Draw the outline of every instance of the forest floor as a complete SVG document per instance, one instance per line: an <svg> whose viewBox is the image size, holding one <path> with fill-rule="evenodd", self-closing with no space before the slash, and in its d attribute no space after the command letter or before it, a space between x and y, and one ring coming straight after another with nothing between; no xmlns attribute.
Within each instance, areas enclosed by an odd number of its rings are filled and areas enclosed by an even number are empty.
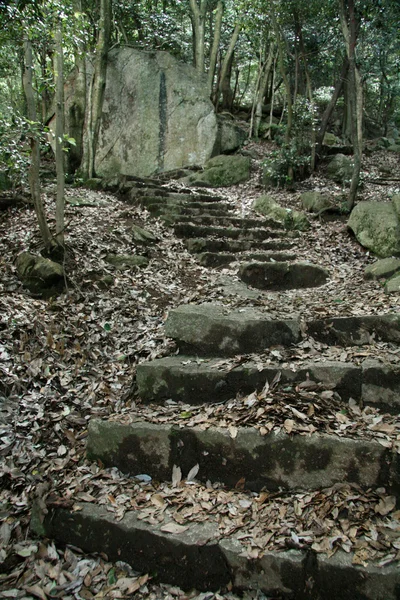
<svg viewBox="0 0 400 600"><path fill-rule="evenodd" d="M345 220L322 221L311 218L311 229L295 240L297 257L326 267L332 276L323 288L270 293L253 291L246 298L226 283L237 282L237 265L216 269L202 268L171 230L141 207L129 205L111 194L70 187L66 190L67 204L66 212L68 255L65 266L68 276L68 291L53 300L36 299L23 289L16 274L15 259L22 250L38 251L40 242L34 211L27 207L0 213L0 471L2 479L0 494L0 598L106 598L199 599L237 598L234 594L184 592L174 587L152 583L150 576L137 574L124 563L110 564L104 555L86 555L75 548L61 547L48 540L35 540L28 529L33 499L78 497L82 500L114 503L116 513L126 511L132 499L120 489L120 473L86 461L85 442L89 418L140 413L141 406L131 389L137 363L174 353L174 342L165 338L163 326L168 310L181 304L211 301L233 307L254 305L276 318L298 314L305 318L339 315L377 314L400 311L400 295L385 295L382 283L363 279L364 268L376 259L358 245L347 229ZM363 158L363 183L358 200L384 201L400 191L400 164L397 155L382 151ZM132 244L131 224L141 225L158 236L159 242L146 251L151 263L145 269L116 271L104 260L107 253L128 254L143 252ZM251 214L252 201L265 192L260 182L260 165L269 145L252 146L260 159L254 161L251 181L215 193L224 195L241 217ZM286 208L301 209L300 192L307 190L324 191L341 200L344 190L326 179L322 172L298 185L295 191L273 190L267 192ZM321 352L338 361L357 360L357 350L337 350L306 344L290 356L279 355L279 360L305 360ZM400 363L400 349L377 341L369 347L368 354ZM52 183L42 190L49 214L54 214L55 187ZM114 284L102 290L94 277L99 272L113 276ZM145 494L149 488L137 481L134 493ZM400 423L392 416L387 423L399 433ZM381 181L390 168L390 176L397 181ZM259 592L244 598L264 598Z"/></svg>

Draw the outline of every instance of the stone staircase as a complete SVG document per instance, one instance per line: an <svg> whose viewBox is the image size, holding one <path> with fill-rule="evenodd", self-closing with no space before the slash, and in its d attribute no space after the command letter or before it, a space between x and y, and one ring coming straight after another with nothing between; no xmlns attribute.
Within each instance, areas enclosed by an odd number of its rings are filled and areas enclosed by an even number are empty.
<svg viewBox="0 0 400 600"><path fill-rule="evenodd" d="M343 600L391 600L400 599L399 539L400 513L393 512L400 499L400 444L389 416L384 420L375 409L397 416L400 404L400 367L368 358L352 361L326 359L323 351L358 347L362 357L376 338L396 348L400 341L400 318L397 314L305 320L295 314L289 319L271 318L263 308L244 307L235 310L223 305L207 303L199 305L184 305L170 311L165 326L166 335L175 340L179 354L138 365L136 379L138 401L128 413L90 422L87 445L87 458L107 467L116 467L126 475L121 486L131 508L118 514L105 499L102 505L77 495L72 506L49 505L41 533L90 551L104 551L112 561L123 560L165 582L187 589L212 590L259 590L269 598ZM185 191L166 192L154 182L137 182L126 191L131 202L139 199L154 216L163 217L204 265L217 266L244 260L270 261L285 255L285 261L293 260L292 241L276 223L227 216L231 208L219 197ZM322 352L304 360L295 360L290 356L309 339Z"/></svg>

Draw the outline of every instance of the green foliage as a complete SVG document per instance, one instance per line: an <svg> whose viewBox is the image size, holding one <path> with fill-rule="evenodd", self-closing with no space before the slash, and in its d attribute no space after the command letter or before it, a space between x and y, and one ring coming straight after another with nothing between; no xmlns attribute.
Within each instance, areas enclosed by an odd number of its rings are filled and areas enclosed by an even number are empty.
<svg viewBox="0 0 400 600"><path fill-rule="evenodd" d="M21 186L26 187L28 184L28 173L30 161L30 146L28 137L29 133L38 136L43 146L47 145L47 141L46 132L42 129L40 124L30 121L16 112L12 119L0 117L0 163L4 169L3 173L5 173L13 189Z"/></svg>
<svg viewBox="0 0 400 600"><path fill-rule="evenodd" d="M278 148L270 157L264 165L264 179L269 179L271 183L280 187L289 186L295 182L304 179L309 173L309 168L311 152L312 128L315 127L315 109L308 100L303 97L298 97L294 107L294 115L292 131L292 136L289 142L286 142L285 137L286 125L274 125L275 138Z"/></svg>

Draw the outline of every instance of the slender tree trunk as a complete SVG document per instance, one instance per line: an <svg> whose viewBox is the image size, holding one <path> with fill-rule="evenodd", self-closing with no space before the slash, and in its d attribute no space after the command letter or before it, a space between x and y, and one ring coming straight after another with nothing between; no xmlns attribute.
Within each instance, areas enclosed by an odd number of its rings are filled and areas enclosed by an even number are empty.
<svg viewBox="0 0 400 600"><path fill-rule="evenodd" d="M220 42L222 24L223 10L223 4L222 0L219 0L217 5L216 12L214 32L213 38L213 42L210 55L210 63L208 77L208 87L211 97L212 93L217 62L218 50Z"/></svg>
<svg viewBox="0 0 400 600"><path fill-rule="evenodd" d="M31 158L29 172L29 181L32 199L37 217L41 236L46 250L50 252L51 244L51 234L48 226L41 196L39 172L40 164L40 149L39 142L35 134L31 132L30 136ZM32 59L32 47L31 42L28 37L25 37L24 42L25 64L24 68L23 83L27 107L27 115L29 120L33 123L37 123L36 106L32 83L32 72L33 68Z"/></svg>
<svg viewBox="0 0 400 600"><path fill-rule="evenodd" d="M55 105L55 110L56 126L55 131L56 141L56 163L57 185L56 210L56 240L59 245L64 246L64 228L65 196L64 147L64 87L63 64L62 25L61 19L56 24L55 37L54 73L56 86Z"/></svg>
<svg viewBox="0 0 400 600"><path fill-rule="evenodd" d="M302 25L300 21L298 21L298 31L299 47L304 66L304 70L306 82L306 89L308 97L310 103L311 119L311 145L310 168L311 172L314 172L315 168L316 156L316 132L314 118L314 105L312 85L311 79L309 71L302 32Z"/></svg>
<svg viewBox="0 0 400 600"><path fill-rule="evenodd" d="M112 6L112 0L100 0L100 13L98 39L96 46L96 56L93 77L90 85L87 110L86 137L86 148L84 149L83 166L83 173L86 178L90 178L94 176L95 172L95 158L100 128L107 69L107 57L110 44L111 34Z"/></svg>
<svg viewBox="0 0 400 600"><path fill-rule="evenodd" d="M233 53L242 27L242 23L238 22L235 26L226 54L222 63L220 75L216 91L214 98L214 103L217 110L219 101L219 97L223 87L226 83L227 74L232 65Z"/></svg>
<svg viewBox="0 0 400 600"><path fill-rule="evenodd" d="M191 18L193 33L193 43L194 65L196 69L200 74L204 73L205 55L205 21L207 6L207 0L200 0L199 5L197 0L189 0L189 4L191 12Z"/></svg>
<svg viewBox="0 0 400 600"><path fill-rule="evenodd" d="M278 63L286 93L287 111L287 122L285 134L285 144L289 144L291 137L291 132L293 124L293 105L290 82L284 63L284 48L285 44L276 17L273 2L271 2L271 14L274 31L278 49Z"/></svg>
<svg viewBox="0 0 400 600"><path fill-rule="evenodd" d="M354 155L354 162L353 173L347 203L347 208L350 212L354 206L356 200L359 184L362 156L362 111L363 107L362 90L362 83L360 74L356 62L355 50L357 41L357 26L354 5L354 0L347 0L349 16L349 24L346 13L345 0L340 0L340 18L349 64L349 90L352 119L352 136Z"/></svg>
<svg viewBox="0 0 400 600"><path fill-rule="evenodd" d="M252 128L251 132L254 137L258 139L260 125L262 117L263 100L266 92L274 58L274 52L275 50L274 45L271 41L269 45L268 51L258 83L258 88L256 91L255 101L253 106L252 123Z"/></svg>
<svg viewBox="0 0 400 600"><path fill-rule="evenodd" d="M334 91L331 99L323 114L321 121L320 127L318 132L316 140L317 150L317 155L319 155L322 147L323 141L327 128L330 119L334 110L343 87L343 84L347 76L348 70L349 65L347 55L343 61L341 72L337 81L335 85Z"/></svg>

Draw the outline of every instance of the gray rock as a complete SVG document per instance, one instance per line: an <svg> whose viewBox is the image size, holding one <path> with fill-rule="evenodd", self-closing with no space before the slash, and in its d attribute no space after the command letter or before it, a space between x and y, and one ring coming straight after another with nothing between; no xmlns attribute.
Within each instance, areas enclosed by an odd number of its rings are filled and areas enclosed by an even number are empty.
<svg viewBox="0 0 400 600"><path fill-rule="evenodd" d="M381 259L367 266L364 272L364 277L367 279L386 279L391 277L400 270L400 259L396 258L384 258L386 259Z"/></svg>
<svg viewBox="0 0 400 600"><path fill-rule="evenodd" d="M49 259L26 252L23 252L17 256L16 265L17 272L22 281L23 285L33 293L47 297L61 292L65 284L63 267L59 264Z"/></svg>
<svg viewBox="0 0 400 600"><path fill-rule="evenodd" d="M263 195L253 201L252 209L259 214L275 219L288 229L292 229L301 231L305 231L310 227L310 223L304 214L298 211L290 209L287 209L278 204L271 196Z"/></svg>
<svg viewBox="0 0 400 600"><path fill-rule="evenodd" d="M141 51L128 47L113 48L108 54L107 76L98 147L95 160L95 173L101 177L114 177L116 173L142 177L191 165L203 165L211 157L217 136L217 123L213 105L209 98L206 77L200 76L193 67L178 60L166 52ZM82 136L84 115L76 123L69 111L76 105L76 96L82 92L73 77L67 86L66 95L66 132L78 139ZM90 81L92 66L87 63L87 86ZM53 120L49 125L54 126Z"/></svg>
<svg viewBox="0 0 400 600"><path fill-rule="evenodd" d="M322 193L314 191L302 193L300 197L302 204L303 208L309 212L314 213L319 213L326 209L332 208L333 204L328 196Z"/></svg>
<svg viewBox="0 0 400 600"><path fill-rule="evenodd" d="M188 177L188 184L210 187L224 187L247 181L250 177L250 158L239 155L219 155L207 161L204 172L196 173Z"/></svg>
<svg viewBox="0 0 400 600"><path fill-rule="evenodd" d="M337 154L331 160L328 165L326 174L328 178L338 183L342 184L351 181L353 170L353 166L352 162L349 157L343 154Z"/></svg>
<svg viewBox="0 0 400 600"><path fill-rule="evenodd" d="M397 194L393 195L391 200L392 202L393 207L399 219L400 219L400 194Z"/></svg>
<svg viewBox="0 0 400 600"><path fill-rule="evenodd" d="M361 202L356 205L351 214L347 225L354 233L359 243L373 252L378 256L383 258L400 255L400 222L392 203L370 202Z"/></svg>
<svg viewBox="0 0 400 600"><path fill-rule="evenodd" d="M300 341L300 324L298 319L277 320L270 317L266 314L254 309L228 310L219 305L209 303L201 305L184 305L170 311L165 326L166 335L175 339L183 352L189 354L230 356L241 353L258 352L275 345L288 345Z"/></svg>
<svg viewBox="0 0 400 600"><path fill-rule="evenodd" d="M218 133L215 147L213 153L216 154L222 154L237 151L247 139L248 133L243 127L239 125L233 120L222 115L217 115L218 127Z"/></svg>
<svg viewBox="0 0 400 600"><path fill-rule="evenodd" d="M182 427L183 423L171 424L134 423L126 425L115 422L106 422L95 420L90 425L88 441L88 454L92 460L100 460L107 466L113 466L130 475L145 473L158 480L171 478L173 464L179 466L184 477L196 463L200 467L196 478L200 481L222 482L232 488L244 476L246 480L246 488L255 491L265 488L270 490L285 489L300 489L314 490L341 482L355 483L366 487L384 485L390 486L389 473L381 472L382 461L391 461L390 452L376 441L350 439L316 433L311 436L289 435L285 433L273 433L262 436L257 429L250 427L238 427L234 439L227 428L210 427L205 430L199 427Z"/></svg>
<svg viewBox="0 0 400 600"><path fill-rule="evenodd" d="M253 262L240 265L239 277L246 283L258 289L269 290L280 290L297 289L315 287L325 284L329 276L326 270L316 265L305 263L297 263L275 262L267 263Z"/></svg>
<svg viewBox="0 0 400 600"><path fill-rule="evenodd" d="M394 276L388 280L385 284L384 290L386 294L396 293L400 292L400 274Z"/></svg>
<svg viewBox="0 0 400 600"><path fill-rule="evenodd" d="M339 142L338 138L334 134L329 132L325 132L323 140L323 145L328 146L333 146L337 144Z"/></svg>
<svg viewBox="0 0 400 600"><path fill-rule="evenodd" d="M245 362L232 369L230 364L222 365L219 359L198 360L194 357L179 355L137 364L137 384L140 397L144 402L161 402L167 399L194 404L220 402L233 398L239 393L247 394L262 389L266 381L271 382L280 372L280 385L294 385L308 380L315 382L313 390L324 389L324 386L333 387L342 399L359 399L361 395L361 369L351 364L330 361L313 363L309 362L296 366L292 369L284 368L278 364L261 365L250 361Z"/></svg>
<svg viewBox="0 0 400 600"><path fill-rule="evenodd" d="M114 266L118 269L126 269L134 267L145 267L150 263L147 257L136 255L121 255L109 254L105 257L105 261Z"/></svg>
<svg viewBox="0 0 400 600"><path fill-rule="evenodd" d="M158 242L158 238L152 233L143 228L133 224L132 229L132 237L134 241L140 244L146 245L150 245L154 244Z"/></svg>
<svg viewBox="0 0 400 600"><path fill-rule="evenodd" d="M398 415L400 405L400 366L386 364L374 359L366 359L362 365L362 398L364 403Z"/></svg>

